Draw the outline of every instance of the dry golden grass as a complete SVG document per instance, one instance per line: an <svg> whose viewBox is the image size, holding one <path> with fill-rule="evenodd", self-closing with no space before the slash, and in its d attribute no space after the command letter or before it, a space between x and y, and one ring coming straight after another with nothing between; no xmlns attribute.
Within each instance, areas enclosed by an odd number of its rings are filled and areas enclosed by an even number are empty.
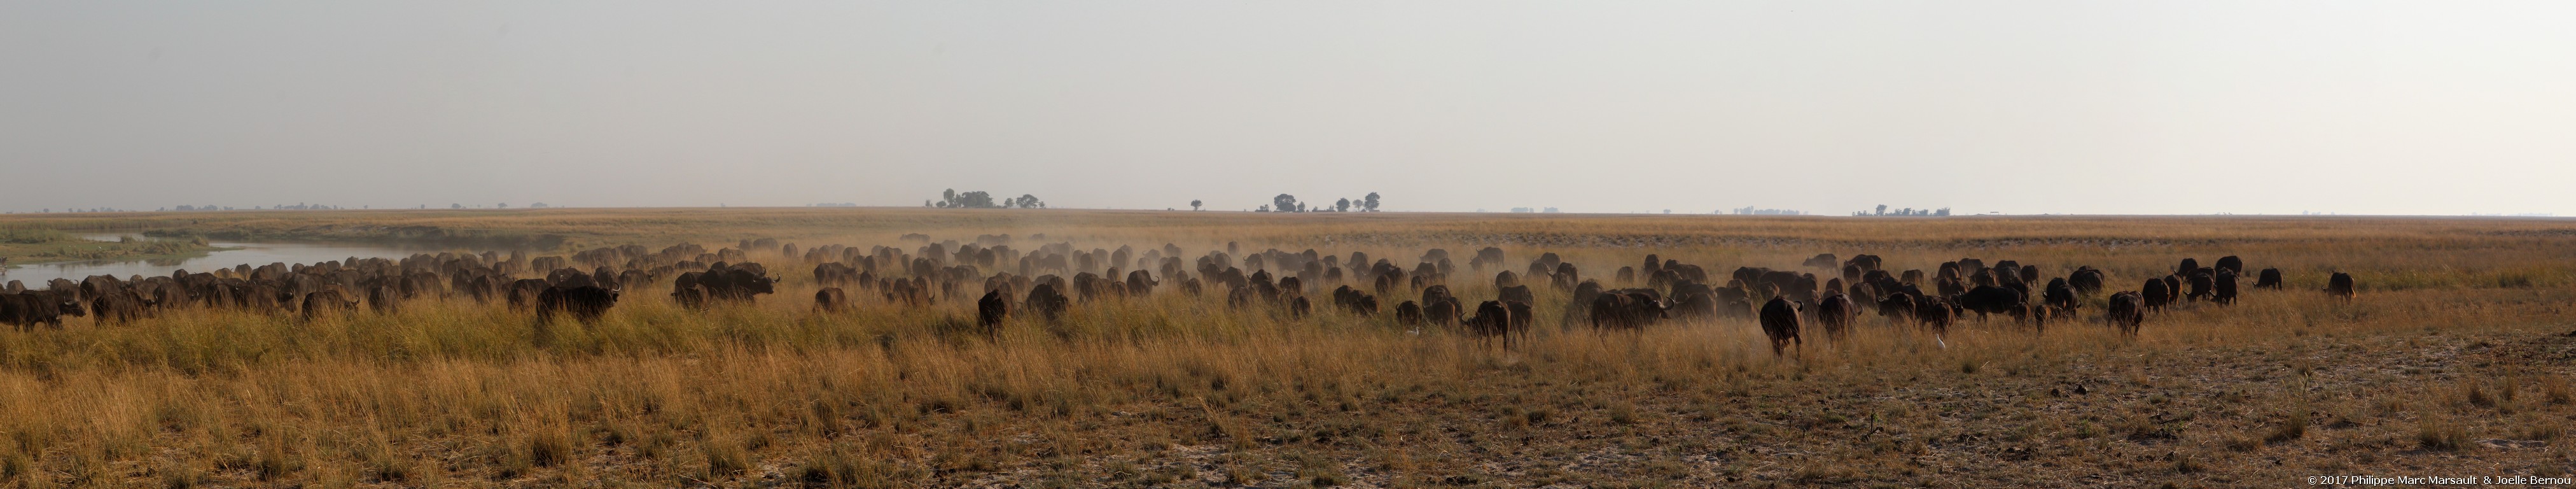
<svg viewBox="0 0 2576 489"><path fill-rule="evenodd" d="M1640 334L1601 335L1560 324L1563 295L1540 290L1538 341L1508 352L1439 329L1412 333L1386 319L1327 313L1300 320L1177 294L1079 305L1062 324L1015 318L998 341L965 330L971 298L910 310L868 300L858 312L825 316L810 311L811 277L782 257L758 257L789 282L754 306L689 313L648 290L632 291L599 325L538 325L527 315L461 299L310 322L251 314L181 311L133 324L0 334L0 481L17 486L630 486L799 484L842 487L1066 486L1709 486L2294 485L2311 475L2412 473L2567 474L2571 461L2563 435L2576 407L2569 371L2574 223L2553 220L2314 218L2001 218L1885 219L1452 214L1292 215L1172 212L694 209L228 213L8 221L4 223L351 239L345 230L434 226L443 235L558 235L571 247L779 237L803 244L889 244L910 231L963 240L985 233L1042 234L1088 249L1179 244L1192 256L1223 245L1377 255L1406 263L1431 246L1465 257L1484 244L1505 247L1516 264L1553 250L1598 278L1651 252L1721 271L1742 265L1788 268L1815 252L1880 254L1899 270L1969 256L2033 263L2058 276L2080 264L2104 268L2122 290L2190 255L2207 262L2227 253L2291 273L2290 291L2251 291L2236 307L2189 306L2151 318L2140 338L2124 339L2091 320L2055 324L2043 335L2004 321L1964 325L1942 340L1870 317L1843 342L1811 341L1796 358L1774 358L1750 321L1662 324ZM2349 304L2313 292L2333 270L2361 276L2363 299ZM1463 298L1492 298L1488 281L1464 276L1451 283Z"/></svg>

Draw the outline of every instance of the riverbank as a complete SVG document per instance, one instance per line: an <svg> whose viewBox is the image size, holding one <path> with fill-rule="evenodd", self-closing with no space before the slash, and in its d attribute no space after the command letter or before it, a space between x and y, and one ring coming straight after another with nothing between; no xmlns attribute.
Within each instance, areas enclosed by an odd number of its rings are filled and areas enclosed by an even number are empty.
<svg viewBox="0 0 2576 489"><path fill-rule="evenodd" d="M162 239L144 238L131 235L112 241L86 239L77 235L57 230L36 228L0 228L0 268L44 264L97 261L176 259L200 257L226 248L213 245L202 239Z"/></svg>

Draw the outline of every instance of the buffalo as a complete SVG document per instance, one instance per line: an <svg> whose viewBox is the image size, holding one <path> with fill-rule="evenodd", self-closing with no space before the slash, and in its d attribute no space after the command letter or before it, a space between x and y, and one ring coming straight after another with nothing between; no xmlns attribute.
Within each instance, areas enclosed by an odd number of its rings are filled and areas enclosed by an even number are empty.
<svg viewBox="0 0 2576 489"><path fill-rule="evenodd" d="M1512 335L1519 337L1519 341L1525 342L1531 333L1534 324L1533 307L1530 303L1518 301L1503 301L1506 308L1510 314L1509 330Z"/></svg>
<svg viewBox="0 0 2576 489"><path fill-rule="evenodd" d="M2221 270L2225 270L2233 274L2243 274L2243 262L2238 256L2230 255L2219 258L2215 263L2214 268Z"/></svg>
<svg viewBox="0 0 2576 489"><path fill-rule="evenodd" d="M1402 325L1417 325L1424 322L1424 315L1423 308L1414 301L1403 301L1396 306L1395 316L1398 323Z"/></svg>
<svg viewBox="0 0 2576 489"><path fill-rule="evenodd" d="M2215 274L2209 267L2190 271L2187 279L2188 291L2185 295L2186 300L2193 301L2208 299L2214 299Z"/></svg>
<svg viewBox="0 0 2576 489"><path fill-rule="evenodd" d="M1791 343L1796 343L1803 351L1803 342L1800 338L1800 304L1788 300L1784 297L1774 297L1760 309L1759 314L1761 327L1776 355L1781 355Z"/></svg>
<svg viewBox="0 0 2576 489"><path fill-rule="evenodd" d="M554 286L545 279L522 279L510 283L506 290L509 305L513 308L525 310L534 308L539 295L545 290Z"/></svg>
<svg viewBox="0 0 2576 489"><path fill-rule="evenodd" d="M2104 274L2100 271L2088 266L2080 267L2066 279L2077 294L2088 297L2098 294L2104 287Z"/></svg>
<svg viewBox="0 0 2576 489"><path fill-rule="evenodd" d="M1353 314L1364 316L1374 315L1378 308L1378 302L1376 297L1347 286L1339 286L1333 293L1332 297L1335 305Z"/></svg>
<svg viewBox="0 0 2576 489"><path fill-rule="evenodd" d="M2233 270L2225 268L2218 268L2212 279L2212 300L2216 303L2223 305L2234 305L2239 294L2237 275Z"/></svg>
<svg viewBox="0 0 2576 489"><path fill-rule="evenodd" d="M2254 287L2258 289L2280 289L2284 287L2282 274L2278 268L2267 268L2262 270L2258 274L2257 281Z"/></svg>
<svg viewBox="0 0 2576 489"><path fill-rule="evenodd" d="M823 263L817 265L813 271L816 283L828 286L846 286L856 284L859 278L859 272L856 268L840 263Z"/></svg>
<svg viewBox="0 0 2576 489"><path fill-rule="evenodd" d="M814 294L815 310L826 313L838 313L847 311L853 307L845 290L838 287L823 287Z"/></svg>
<svg viewBox="0 0 2576 489"><path fill-rule="evenodd" d="M710 294L705 287L693 284L677 285L671 295L678 304L685 308L692 309L700 309L706 307L710 302ZM693 274L698 272L689 272Z"/></svg>
<svg viewBox="0 0 2576 489"><path fill-rule="evenodd" d="M723 263L719 263L705 272L683 274L675 284L675 288L686 288L693 285L704 288L708 300L716 302L751 302L756 295L774 293L774 285L778 279L766 277L763 267L756 263L745 263L729 266Z"/></svg>
<svg viewBox="0 0 2576 489"><path fill-rule="evenodd" d="M2073 314L2080 304L2077 291L2067 279L2052 279L2044 288L2042 296L2042 303L2052 308L2054 313Z"/></svg>
<svg viewBox="0 0 2576 489"><path fill-rule="evenodd" d="M1057 291L1054 284L1038 284L1033 287L1023 303L1026 308L1036 311L1049 322L1057 321L1064 312L1068 310L1071 300ZM1236 289L1239 293L1245 289ZM979 309L981 304L979 300Z"/></svg>
<svg viewBox="0 0 2576 489"><path fill-rule="evenodd" d="M66 315L80 317L86 314L75 293L69 290L30 291L0 294L0 322L15 326L22 330L32 330L35 326L44 325L56 328L61 328L61 317Z"/></svg>
<svg viewBox="0 0 2576 489"><path fill-rule="evenodd" d="M2112 294L2106 313L2107 318L2110 322L2119 327L2119 331L2124 335L2135 336L2144 319L2145 300L2138 292L2124 292Z"/></svg>
<svg viewBox="0 0 2576 489"><path fill-rule="evenodd" d="M1430 301L1424 306L1425 319L1429 322L1436 325L1445 326L1452 324L1462 316L1463 305L1453 297L1442 296Z"/></svg>
<svg viewBox="0 0 2576 489"><path fill-rule="evenodd" d="M1500 288L1498 292L1498 300L1504 301L1535 302L1534 293L1528 286L1522 285L1516 285Z"/></svg>
<svg viewBox="0 0 2576 489"><path fill-rule="evenodd" d="M2349 301L2356 296L2355 280L2351 275L2341 272L2335 272L2330 276L2327 287L2323 290L2331 296Z"/></svg>
<svg viewBox="0 0 2576 489"><path fill-rule="evenodd" d="M1888 319L1891 325L1912 319L1920 309L1914 295L1903 292L1895 292L1886 295L1878 300L1877 304L1879 315Z"/></svg>
<svg viewBox="0 0 2576 489"><path fill-rule="evenodd" d="M1805 260L1801 264L1802 267L1810 267L1830 269L1835 269L1843 263L1836 255L1829 253L1819 254Z"/></svg>
<svg viewBox="0 0 2576 489"><path fill-rule="evenodd" d="M1126 291L1129 297L1143 297L1151 294L1154 287L1159 286L1159 281L1153 279L1151 273L1144 270L1135 270L1128 274L1125 281Z"/></svg>
<svg viewBox="0 0 2576 489"><path fill-rule="evenodd" d="M1467 317L1464 322L1467 331L1481 338L1500 338L1505 349L1511 349L1513 340L1511 333L1512 318L1509 309L1499 301L1483 301L1477 308L1474 316Z"/></svg>
<svg viewBox="0 0 2576 489"><path fill-rule="evenodd" d="M1920 325L1932 329L1936 335L1945 334L1947 329L1959 314L1959 308L1936 297L1922 297L1917 300L1914 317Z"/></svg>
<svg viewBox="0 0 2576 489"><path fill-rule="evenodd" d="M999 290L991 290L978 300L978 324L987 330L988 334L998 338L1001 323L1009 316L1011 307L1010 300Z"/></svg>
<svg viewBox="0 0 2576 489"><path fill-rule="evenodd" d="M594 284L568 287L552 287L541 292L537 301L537 311L541 321L548 321L558 314L570 314L576 320L585 324L597 322L615 303L620 293Z"/></svg>
<svg viewBox="0 0 2576 489"><path fill-rule="evenodd" d="M1816 314L1818 323L1822 326L1829 340L1840 339L1853 323L1856 314L1854 301L1848 296L1843 294L1830 294L1818 305Z"/></svg>
<svg viewBox="0 0 2576 489"><path fill-rule="evenodd" d="M1667 317L1667 308L1661 301L1648 294L1628 291L1598 295L1589 307L1591 325L1597 330L1639 330L1653 322Z"/></svg>
<svg viewBox="0 0 2576 489"><path fill-rule="evenodd" d="M327 289L306 294L300 303L300 309L303 319L310 321L326 314L354 312L359 305L358 301L347 298L337 290Z"/></svg>
<svg viewBox="0 0 2576 489"><path fill-rule="evenodd" d="M2169 294L2167 304L2181 302L2184 291L2182 281L2177 275L2168 275L2162 278L2165 283L2165 289Z"/></svg>
<svg viewBox="0 0 2576 489"><path fill-rule="evenodd" d="M2150 310L2160 310L2168 304L2173 301L2173 291L2168 288L2167 281L2160 279L2147 279L2142 286L2141 292L2142 308Z"/></svg>
<svg viewBox="0 0 2576 489"><path fill-rule="evenodd" d="M1977 312L1980 321L1986 320L1989 314L2015 314L2026 310L2022 296L2011 288L1986 286L1971 290L1956 297L1955 303L1969 311Z"/></svg>
<svg viewBox="0 0 2576 489"><path fill-rule="evenodd" d="M100 322L125 323L141 318L146 314L146 304L141 296L133 291L119 287L98 289L91 297L91 314L95 315Z"/></svg>

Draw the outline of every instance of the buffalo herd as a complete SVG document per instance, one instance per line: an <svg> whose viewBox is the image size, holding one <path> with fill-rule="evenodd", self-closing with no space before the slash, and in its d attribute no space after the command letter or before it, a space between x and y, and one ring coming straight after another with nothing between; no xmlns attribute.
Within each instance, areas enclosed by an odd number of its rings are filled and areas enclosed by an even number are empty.
<svg viewBox="0 0 2576 489"><path fill-rule="evenodd" d="M1391 257L1271 249L1238 256L1240 244L1187 257L1179 246L1080 250L1066 241L1017 250L1008 236L985 235L967 243L906 236L916 247L826 245L802 248L762 238L715 250L688 244L655 250L631 245L537 258L522 253L440 254L230 268L150 277L93 276L80 281L55 280L36 290L12 281L0 293L0 321L22 328L60 327L64 317L93 317L98 324L121 324L182 308L214 308L278 314L303 320L362 313L393 314L410 301L455 298L506 305L546 322L562 316L586 324L602 320L628 289L668 285L670 301L690 311L744 304L776 291L781 280L752 258L757 255L811 266L815 312L847 313L880 299L885 307L930 307L942 300L973 304L977 324L996 337L1011 316L1059 322L1080 303L1142 299L1167 290L1195 297L1213 287L1231 309L1270 310L1290 320L1318 314L1307 291L1330 289L1329 313L1366 317L1387 313L1396 326L1453 330L1514 348L1531 337L1543 286L1562 298L1561 325L1583 324L1604 333L1640 331L1665 321L1752 320L1779 354L1803 345L1805 325L1819 325L1826 341L1841 338L1869 311L1892 325L1912 325L1940 335L1968 316L1984 323L1999 315L2041 332L2051 320L2075 319L2086 304L2102 304L2101 321L2133 336L2149 314L2188 303L2235 304L2245 262L2231 255L2206 266L2186 258L2169 273L2137 279L2138 290L2107 290L2108 273L2085 265L2057 277L2015 260L1959 259L1925 269L1893 270L1876 255L1817 255L1800 263L1811 271L1742 267L1724 271L1650 254L1619 268L1607 286L1554 253L1543 253L1516 271L1503 249L1487 246L1473 253L1467 273L1491 273L1491 297L1468 298L1455 294L1449 277L1460 272L1445 249L1428 249L1408 268ZM2325 282L2328 295L2349 301L2357 291L2352 275L2336 272ZM2284 274L2271 267L2257 271L2254 289L2280 289Z"/></svg>

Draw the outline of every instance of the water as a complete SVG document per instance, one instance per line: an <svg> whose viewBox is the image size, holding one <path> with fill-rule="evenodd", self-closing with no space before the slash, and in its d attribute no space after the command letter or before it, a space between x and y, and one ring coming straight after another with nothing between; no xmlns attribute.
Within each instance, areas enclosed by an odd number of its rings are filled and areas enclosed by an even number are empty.
<svg viewBox="0 0 2576 489"><path fill-rule="evenodd" d="M89 261L41 264L24 264L0 271L0 283L16 279L31 288L42 289L45 282L59 277L76 281L92 275L110 275L122 278L135 276L167 276L179 269L200 272L246 264L255 267L272 263L304 264L352 258L376 258L399 259L419 253L433 253L450 250L420 246L294 243L218 243L214 246L237 249L216 251L202 257L169 259ZM83 238L101 241L116 241L120 235L91 235Z"/></svg>

